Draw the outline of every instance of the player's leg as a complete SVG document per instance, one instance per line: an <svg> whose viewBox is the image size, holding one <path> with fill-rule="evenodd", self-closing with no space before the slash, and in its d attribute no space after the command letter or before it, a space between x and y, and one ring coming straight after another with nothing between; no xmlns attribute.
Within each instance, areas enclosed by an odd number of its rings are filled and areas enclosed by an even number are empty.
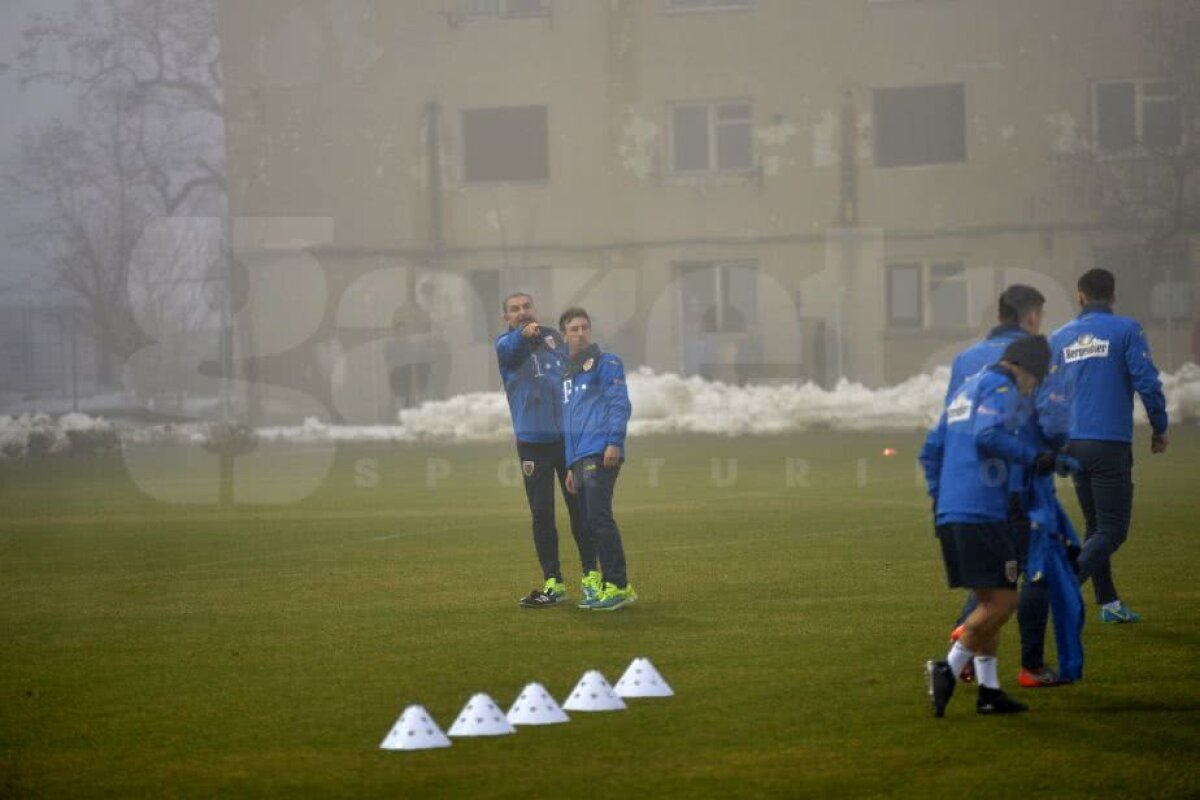
<svg viewBox="0 0 1200 800"><path fill-rule="evenodd" d="M592 572L598 572L599 566L595 544L591 533L587 526L581 509L578 495L567 491L565 482L567 473L567 467L563 450L559 448L554 468L568 512L572 534L578 550L583 576L587 576Z"/></svg>
<svg viewBox="0 0 1200 800"><path fill-rule="evenodd" d="M612 610L636 601L637 597L627 578L627 568L622 539L612 511L612 504L619 468L605 469L598 458L588 458L576 467L576 474L580 476L586 492L586 501L583 507L587 526L595 544L603 575L604 587L599 597L590 607L594 610Z"/></svg>
<svg viewBox="0 0 1200 800"><path fill-rule="evenodd" d="M1050 612L1049 586L1044 578L1037 581L1026 580L1020 589L1017 612L1021 646L1021 669L1019 675L1019 684L1025 688L1033 688L1057 686L1070 681L1064 681L1045 664L1045 644Z"/></svg>
<svg viewBox="0 0 1200 800"><path fill-rule="evenodd" d="M1097 522L1097 537L1104 537L1109 555L1107 561L1094 570L1092 577L1096 600L1102 607L1102 622L1136 622L1141 616L1127 608L1120 600L1112 573L1112 557L1127 539L1130 521L1133 494L1132 473L1132 454L1130 446L1123 443L1101 442L1103 453L1094 481Z"/></svg>
<svg viewBox="0 0 1200 800"><path fill-rule="evenodd" d="M555 459L556 444L535 444L519 442L518 448L524 484L532 519L532 536L536 552L543 574L544 585L522 601L522 605L541 604L539 593L554 601L560 600L566 593L560 568L554 503Z"/></svg>

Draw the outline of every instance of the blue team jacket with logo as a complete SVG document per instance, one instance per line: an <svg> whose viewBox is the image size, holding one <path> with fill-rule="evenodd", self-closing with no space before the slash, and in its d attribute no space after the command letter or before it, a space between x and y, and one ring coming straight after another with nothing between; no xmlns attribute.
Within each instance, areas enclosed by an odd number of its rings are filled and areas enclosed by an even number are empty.
<svg viewBox="0 0 1200 800"><path fill-rule="evenodd" d="M538 444L558 442L562 439L561 406L558 400L559 388L567 361L567 350L561 334L553 328L541 326L539 335L528 340L522 336L520 327L501 334L494 341L501 376L504 384L516 437L519 441Z"/></svg>
<svg viewBox="0 0 1200 800"><path fill-rule="evenodd" d="M602 352L594 345L578 355L563 375L561 392L563 429L567 464L572 465L582 458L601 455L609 444L619 446L624 457L627 426L632 409L628 394L623 363L617 355Z"/></svg>
<svg viewBox="0 0 1200 800"><path fill-rule="evenodd" d="M948 403L966 379L998 361L1008 345L1017 340L1030 335L1016 324L1002 324L993 328L984 339L972 345L955 356L951 366L950 378L944 402Z"/></svg>
<svg viewBox="0 0 1200 800"><path fill-rule="evenodd" d="M947 406L938 423L928 434L919 457L924 470L929 493L936 501L936 524L1000 522L1007 521L1011 474L1014 467L1029 468L1037 457L1038 449L1020 438L1019 432L1029 419L1032 405L1021 398L1015 381L1004 368L992 366L966 380Z"/></svg>
<svg viewBox="0 0 1200 800"><path fill-rule="evenodd" d="M1165 433L1168 426L1166 403L1157 369L1152 360L1148 343L1141 326L1135 320L1115 314L1107 305L1087 305L1079 316L1056 331L1050 340L1053 357L1050 383L1066 397L1070 406L1068 438L1128 442L1132 441L1132 408L1134 390L1140 395L1154 432Z"/></svg>

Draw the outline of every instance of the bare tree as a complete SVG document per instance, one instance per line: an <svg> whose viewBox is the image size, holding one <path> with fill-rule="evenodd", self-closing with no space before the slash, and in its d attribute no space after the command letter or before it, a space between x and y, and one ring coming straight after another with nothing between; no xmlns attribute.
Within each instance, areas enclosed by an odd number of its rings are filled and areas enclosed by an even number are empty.
<svg viewBox="0 0 1200 800"><path fill-rule="evenodd" d="M215 4L204 0L80 0L69 14L36 14L24 34L26 45L18 57L23 83L53 82L77 92L78 102L73 122L58 121L23 138L19 168L10 178L24 195L42 199L45 211L26 226L22 237L45 253L51 281L82 300L95 319L101 381L113 383L116 362L146 343L145 310L131 307L135 299L161 295L161 290L131 290L131 281L160 287L178 280L179 265L170 257L160 260L157 274L144 258L135 267L135 257L147 228L162 218L188 215L225 217L221 90ZM183 290L203 295L212 291L192 276Z"/></svg>

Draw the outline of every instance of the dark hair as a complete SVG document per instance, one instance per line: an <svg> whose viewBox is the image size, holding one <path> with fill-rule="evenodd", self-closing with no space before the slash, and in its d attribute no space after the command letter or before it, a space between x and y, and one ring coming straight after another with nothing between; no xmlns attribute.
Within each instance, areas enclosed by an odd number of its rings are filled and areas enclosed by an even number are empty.
<svg viewBox="0 0 1200 800"><path fill-rule="evenodd" d="M1091 301L1111 303L1115 296L1115 287L1116 283L1114 275L1110 271L1100 268L1095 268L1086 272L1078 279L1077 288L1087 300Z"/></svg>
<svg viewBox="0 0 1200 800"><path fill-rule="evenodd" d="M569 307L560 315L559 322L559 330L565 332L565 327L568 321L581 317L587 319L590 325L591 321L587 311L580 307Z"/></svg>
<svg viewBox="0 0 1200 800"><path fill-rule="evenodd" d="M1000 360L1020 367L1032 375L1040 382L1044 380L1048 372L1051 358L1051 353L1047 340L1043 335L1022 337L1009 344Z"/></svg>
<svg viewBox="0 0 1200 800"><path fill-rule="evenodd" d="M1017 324L1029 310L1045 306L1045 298L1040 291L1031 286L1020 284L1013 284L1005 289L1001 294L998 301L998 317L1001 322Z"/></svg>
<svg viewBox="0 0 1200 800"><path fill-rule="evenodd" d="M502 302L502 312L506 314L508 313L508 302L513 299L519 297L528 297L532 303L533 299L532 296L528 292L520 291L517 292L514 292L505 297Z"/></svg>

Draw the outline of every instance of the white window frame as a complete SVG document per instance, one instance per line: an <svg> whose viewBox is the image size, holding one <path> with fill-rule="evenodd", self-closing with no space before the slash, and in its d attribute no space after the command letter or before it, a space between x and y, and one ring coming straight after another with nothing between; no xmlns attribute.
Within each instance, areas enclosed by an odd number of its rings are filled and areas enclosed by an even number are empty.
<svg viewBox="0 0 1200 800"><path fill-rule="evenodd" d="M1094 152L1099 156L1109 158L1134 157L1143 157L1153 152L1144 146L1145 120L1145 107L1147 103L1169 99L1177 99L1181 107L1180 130L1180 141L1178 145L1166 152L1177 152L1183 149L1187 144L1186 108L1184 102L1182 86L1179 81L1167 78L1140 78L1101 79L1092 81L1090 87L1090 109L1091 131ZM1134 134L1135 142L1132 147L1124 150L1113 150L1103 149L1100 144L1100 107L1098 93L1101 87L1132 83L1134 90ZM1148 94L1147 87L1154 84L1175 84L1178 90L1172 95Z"/></svg>
<svg viewBox="0 0 1200 800"><path fill-rule="evenodd" d="M971 282L968 278L968 269L966 260L960 257L948 256L940 257L898 258L886 261L884 280L884 317L887 329L891 331L935 332L942 331L957 332L970 329L970 321L972 302ZM964 289L963 324L950 326L933 324L934 289L932 282L934 268L952 266L960 268L961 274L951 279L955 283L961 283ZM920 319L916 325L898 324L893 320L891 304L892 298L890 284L892 269L901 267L916 267L919 275L920 293Z"/></svg>
<svg viewBox="0 0 1200 800"><path fill-rule="evenodd" d="M668 138L670 174L677 176L715 175L747 175L755 172L756 158L754 131L754 104L749 98L736 99L681 101L670 103L668 107L669 134ZM685 108L702 108L706 110L707 116L708 151L707 166L701 169L678 169L676 165L675 139L676 111ZM748 167L722 168L718 163L718 131L723 126L731 126L736 125L747 125L750 133L749 142L749 163ZM749 113L744 122L740 119L736 121L718 119L718 110L726 106L748 106Z"/></svg>

